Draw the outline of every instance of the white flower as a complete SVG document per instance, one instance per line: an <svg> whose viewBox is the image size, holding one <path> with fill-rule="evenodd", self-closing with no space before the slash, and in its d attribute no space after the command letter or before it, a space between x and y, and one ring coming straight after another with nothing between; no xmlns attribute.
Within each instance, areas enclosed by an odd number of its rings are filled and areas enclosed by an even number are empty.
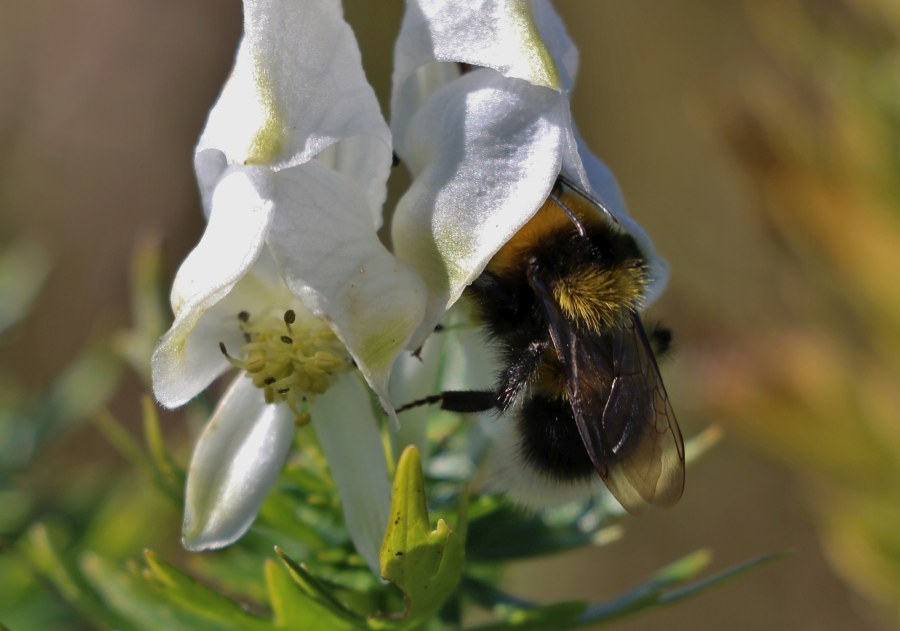
<svg viewBox="0 0 900 631"><path fill-rule="evenodd" d="M392 129L396 151L414 175L414 183L398 204L391 232L397 257L412 264L424 275L429 292L426 317L412 340L416 348L502 245L524 225L547 198L559 174L602 201L634 237L649 261L651 279L646 304L657 298L667 281L667 269L642 229L627 214L612 172L583 145L571 117L569 95L577 70L578 54L548 0L486 0L476 3L459 0L409 0L395 51L392 103Z"/></svg>
<svg viewBox="0 0 900 631"><path fill-rule="evenodd" d="M390 489L383 448L368 395L357 376L361 373L389 411L386 386L390 366L424 316L424 295L421 279L384 249L377 237L391 159L391 138L362 70L358 47L337 1L244 0L244 32L233 71L209 117L195 152L195 167L208 223L204 236L179 269L170 296L176 320L157 346L152 360L154 391L162 405L179 406L198 394L233 363L244 370L220 402L197 445L188 473L184 530L184 545L194 550L226 546L248 529L289 450L296 420L311 419L340 491L349 529L359 551L374 568L387 519Z"/></svg>

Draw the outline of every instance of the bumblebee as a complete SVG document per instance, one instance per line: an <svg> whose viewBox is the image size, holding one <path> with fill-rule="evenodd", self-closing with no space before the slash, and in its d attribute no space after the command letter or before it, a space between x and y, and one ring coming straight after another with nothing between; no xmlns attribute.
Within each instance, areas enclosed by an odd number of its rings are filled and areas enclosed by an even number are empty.
<svg viewBox="0 0 900 631"><path fill-rule="evenodd" d="M507 420L488 458L488 476L492 484L523 504L537 506L585 496L598 488L600 479L627 511L638 512L648 505L672 505L681 497L684 483L684 444L660 374L654 352L665 352L671 339L669 331L657 327L648 336L639 314L650 280L647 262L633 239L602 204L561 177L540 209L492 258L481 275L464 291L474 309L474 315L496 347L502 367L491 390L445 392L404 406L439 402L443 409L464 413L499 410Z"/></svg>

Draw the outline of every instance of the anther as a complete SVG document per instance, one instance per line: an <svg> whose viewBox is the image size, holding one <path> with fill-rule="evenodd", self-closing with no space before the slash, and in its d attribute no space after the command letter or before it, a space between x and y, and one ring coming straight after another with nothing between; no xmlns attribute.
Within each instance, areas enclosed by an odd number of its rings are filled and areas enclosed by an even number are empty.
<svg viewBox="0 0 900 631"><path fill-rule="evenodd" d="M331 330L306 319L293 308L276 311L268 311L251 317L249 311L240 311L237 315L244 342L236 356L230 355L223 341L218 347L229 363L247 373L255 386L263 390L264 400L268 403L279 402L288 404L297 417L303 417L302 401L306 401L306 394L320 394L326 391L338 373L349 369L350 359Z"/></svg>

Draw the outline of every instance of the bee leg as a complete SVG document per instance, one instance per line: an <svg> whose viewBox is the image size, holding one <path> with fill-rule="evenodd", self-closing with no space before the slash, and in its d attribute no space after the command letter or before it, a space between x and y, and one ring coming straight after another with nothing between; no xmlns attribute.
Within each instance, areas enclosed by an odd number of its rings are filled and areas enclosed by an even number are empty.
<svg viewBox="0 0 900 631"><path fill-rule="evenodd" d="M508 408L525 385L530 382L539 367L548 344L548 340L536 340L528 344L523 351L519 348L514 356L510 356L498 379L497 397L500 408L504 410Z"/></svg>
<svg viewBox="0 0 900 631"><path fill-rule="evenodd" d="M482 412L498 408L498 402L496 394L490 391L446 391L441 393L422 398L404 405L396 409L398 413L418 406L440 403L440 408L451 412L466 413Z"/></svg>

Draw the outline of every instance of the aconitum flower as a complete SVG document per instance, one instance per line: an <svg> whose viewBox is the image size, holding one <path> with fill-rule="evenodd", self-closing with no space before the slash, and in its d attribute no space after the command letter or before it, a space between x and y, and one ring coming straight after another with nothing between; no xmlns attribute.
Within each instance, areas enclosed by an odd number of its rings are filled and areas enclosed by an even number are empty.
<svg viewBox="0 0 900 631"><path fill-rule="evenodd" d="M198 142L194 162L208 225L201 240L179 269L170 296L176 320L155 349L152 361L154 392L163 405L176 408L195 396L232 365L241 372L220 401L197 444L188 472L183 538L191 550L221 547L234 541L248 529L288 453L296 425L311 421L340 491L349 530L360 552L374 568L388 515L390 487L377 421L361 375L390 412L385 390L390 366L424 316L422 280L384 249L376 236L391 163L391 139L374 95L363 74L358 47L337 1L245 0L244 33L233 70Z"/></svg>
<svg viewBox="0 0 900 631"><path fill-rule="evenodd" d="M577 71L578 53L548 0L486 0L475 4L461 0L409 0L395 50L391 124L397 154L414 175L413 184L398 204L391 233L397 256L422 272L428 289L426 316L412 340L418 347L498 251L543 206L560 175L606 206L622 227L632 235L648 263L648 282L641 307L645 307L661 293L668 278L667 267L640 226L628 216L618 187L609 169L586 148L572 119L569 98ZM502 462L514 457L501 451L518 449L516 436L507 436L507 440L496 440L486 459L484 478L488 485L506 489ZM445 379L430 391L449 389L485 389L494 378L459 383L460 376L429 366L424 369ZM445 354L448 340L430 341L421 357L428 359ZM512 432L512 423L484 423L491 431ZM393 386L398 396L417 397L398 379ZM543 488L547 481L537 474L522 487ZM407 430L404 439L421 445L423 438ZM484 354L483 345L475 344L467 352ZM417 374L408 361L399 367L407 373ZM598 493L605 492L598 476L595 487Z"/></svg>
<svg viewBox="0 0 900 631"><path fill-rule="evenodd" d="M458 0L409 0L395 50L392 102L392 129L396 152L414 175L414 183L398 204L392 230L396 254L424 274L429 293L426 317L414 338L414 346L422 341L502 245L543 205L560 173L605 204L643 250L650 265L650 284L645 303L653 302L667 282L667 264L654 253L651 242L639 225L627 215L620 191L610 170L584 146L571 116L569 97L577 71L578 52L548 0L490 0L474 3Z"/></svg>

